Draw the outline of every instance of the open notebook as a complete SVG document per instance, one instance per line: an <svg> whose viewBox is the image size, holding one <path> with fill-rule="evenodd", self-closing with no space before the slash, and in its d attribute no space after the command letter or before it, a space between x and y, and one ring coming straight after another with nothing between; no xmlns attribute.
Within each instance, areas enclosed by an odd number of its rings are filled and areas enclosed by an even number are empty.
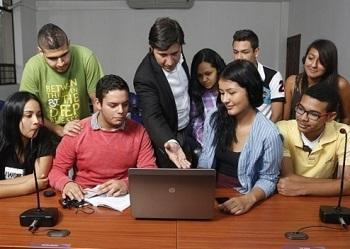
<svg viewBox="0 0 350 249"><path fill-rule="evenodd" d="M110 208L118 211L121 212L130 206L130 201L129 194L121 196L115 197L106 197L108 196L104 194L100 195L97 195L97 191L98 185L94 188L89 188L85 189L86 193L84 197L84 200L94 206L98 206Z"/></svg>

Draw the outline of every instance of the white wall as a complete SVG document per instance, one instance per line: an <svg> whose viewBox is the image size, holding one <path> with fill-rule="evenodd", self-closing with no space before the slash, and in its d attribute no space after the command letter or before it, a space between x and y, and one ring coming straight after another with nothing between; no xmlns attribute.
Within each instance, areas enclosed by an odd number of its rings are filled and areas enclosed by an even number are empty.
<svg viewBox="0 0 350 249"><path fill-rule="evenodd" d="M20 81L25 61L32 56L35 50L36 44L36 9L35 0L25 0L27 1L14 0L13 3L14 34L15 50L16 71L17 75L17 81ZM8 96L19 89L19 85L6 85L4 86L0 86L0 99L4 100Z"/></svg>
<svg viewBox="0 0 350 249"><path fill-rule="evenodd" d="M7 12L2 11L1 14L2 15L6 16L6 18L1 18L1 23L0 25L3 32L3 33L0 34L0 62L3 63L13 63L14 59L13 57L14 55L13 47L12 26L12 20L11 15ZM8 95L17 90L17 85L5 85L0 87L0 100L5 100Z"/></svg>
<svg viewBox="0 0 350 249"><path fill-rule="evenodd" d="M289 6L289 27L288 34L291 35L301 33L301 54L300 59L304 55L307 47L314 40L322 38L332 40L338 48L338 57L339 73L349 79L350 79L350 52L349 48L350 30L350 1L346 0L328 1L330 0L311 0L305 1L295 0L291 0Z"/></svg>
<svg viewBox="0 0 350 249"><path fill-rule="evenodd" d="M0 63L12 63L14 59L13 56L13 49L12 22L11 13L4 11L0 10L0 26L5 35L0 35Z"/></svg>
<svg viewBox="0 0 350 249"><path fill-rule="evenodd" d="M129 9L125 1L36 1L36 30L30 32L34 39L39 28L49 22L53 22L64 29L72 42L87 46L97 54L104 68L105 73L111 73L118 74L128 81L131 87L135 70L148 49L148 32L155 19L160 16L169 16L178 20L184 30L186 44L183 49L189 65L195 52L205 47L209 47L217 51L228 63L231 59L231 50L232 36L235 30L246 28L255 30L260 38L261 56L261 61L265 64L284 72L285 43L287 35L288 15L288 4L284 1L195 1L193 8L185 10L162 10L158 9L142 10ZM35 54L35 49L31 45L22 48Z"/></svg>

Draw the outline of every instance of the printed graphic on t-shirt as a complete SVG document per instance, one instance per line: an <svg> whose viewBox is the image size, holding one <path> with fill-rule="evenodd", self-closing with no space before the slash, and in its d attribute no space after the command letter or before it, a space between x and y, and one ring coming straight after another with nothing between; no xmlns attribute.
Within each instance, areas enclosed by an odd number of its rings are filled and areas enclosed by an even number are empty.
<svg viewBox="0 0 350 249"><path fill-rule="evenodd" d="M266 104L271 104L271 90L267 88L264 86L263 89L263 103Z"/></svg>
<svg viewBox="0 0 350 249"><path fill-rule="evenodd" d="M15 179L13 178L24 176L24 169L21 169L9 167L5 167L4 176L5 179Z"/></svg>
<svg viewBox="0 0 350 249"><path fill-rule="evenodd" d="M284 85L282 80L280 80L279 83L279 88L278 89L279 93L284 93L285 92Z"/></svg>
<svg viewBox="0 0 350 249"><path fill-rule="evenodd" d="M51 122L58 124L64 124L68 122L79 118L80 103L79 98L78 88L76 79L73 79L68 82L64 84L51 84L46 86L46 90L48 99L49 110L48 111L48 116Z"/></svg>

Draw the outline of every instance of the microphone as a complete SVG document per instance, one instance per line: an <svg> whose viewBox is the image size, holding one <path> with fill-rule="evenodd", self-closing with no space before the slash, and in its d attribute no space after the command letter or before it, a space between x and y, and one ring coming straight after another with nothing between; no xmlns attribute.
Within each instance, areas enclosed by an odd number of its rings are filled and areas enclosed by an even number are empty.
<svg viewBox="0 0 350 249"><path fill-rule="evenodd" d="M341 175L340 189L338 202L337 206L320 206L319 215L322 222L327 223L335 224L339 224L346 229L347 229L347 224L349 224L350 222L350 208L346 208L341 206L342 197L343 197L344 175L347 147L347 142L348 138L346 130L342 127L339 131L340 133L345 135L345 141L344 145L345 145L344 149L343 162L342 168Z"/></svg>
<svg viewBox="0 0 350 249"><path fill-rule="evenodd" d="M39 189L38 184L36 170L34 164L33 171L36 191L37 207L35 208L29 209L23 212L20 216L20 226L28 226L28 230L33 233L40 227L51 227L56 225L58 220L58 209L49 207L50 208L42 208L40 205ZM40 126L33 135L30 141L30 151L29 155L33 154L33 139L37 136Z"/></svg>

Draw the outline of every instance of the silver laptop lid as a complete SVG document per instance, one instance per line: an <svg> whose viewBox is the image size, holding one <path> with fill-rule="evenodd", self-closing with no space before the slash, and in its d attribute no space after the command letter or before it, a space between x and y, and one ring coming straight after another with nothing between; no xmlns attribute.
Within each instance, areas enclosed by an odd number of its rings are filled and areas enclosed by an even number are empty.
<svg viewBox="0 0 350 249"><path fill-rule="evenodd" d="M209 219L213 218L216 180L216 174L214 169L179 169L167 168L149 169L129 168L129 188L132 216L136 218L165 219Z"/></svg>

